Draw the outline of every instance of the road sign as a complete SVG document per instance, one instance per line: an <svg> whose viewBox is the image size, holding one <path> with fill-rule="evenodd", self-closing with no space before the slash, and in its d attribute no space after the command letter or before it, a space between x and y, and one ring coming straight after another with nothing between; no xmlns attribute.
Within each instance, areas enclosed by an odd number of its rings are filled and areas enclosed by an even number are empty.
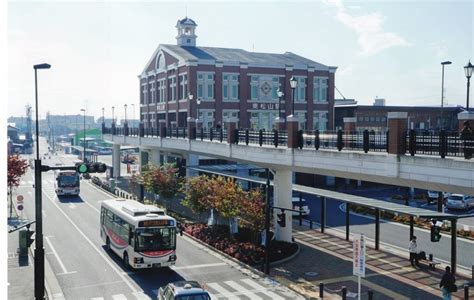
<svg viewBox="0 0 474 300"><path fill-rule="evenodd" d="M17 202L20 202L18 203L23 202L24 197L22 195L18 195L17 198Z"/></svg>
<svg viewBox="0 0 474 300"><path fill-rule="evenodd" d="M18 204L17 207L18 210L21 211L22 211L24 207L23 206L22 204Z"/></svg>
<svg viewBox="0 0 474 300"><path fill-rule="evenodd" d="M365 277L365 254L366 250L365 239L364 235L360 234L357 234L353 242L353 275L364 277Z"/></svg>

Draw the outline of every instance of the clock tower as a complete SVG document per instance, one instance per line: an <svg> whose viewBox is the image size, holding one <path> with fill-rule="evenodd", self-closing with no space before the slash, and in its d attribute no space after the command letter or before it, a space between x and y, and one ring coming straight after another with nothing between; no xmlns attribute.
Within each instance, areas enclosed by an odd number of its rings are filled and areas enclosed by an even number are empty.
<svg viewBox="0 0 474 300"><path fill-rule="evenodd" d="M197 25L193 20L187 17L183 18L185 19L179 20L177 22L176 27L178 31L178 34L176 38L177 40L177 45L182 46L196 47L196 40L197 36L195 34L195 29Z"/></svg>

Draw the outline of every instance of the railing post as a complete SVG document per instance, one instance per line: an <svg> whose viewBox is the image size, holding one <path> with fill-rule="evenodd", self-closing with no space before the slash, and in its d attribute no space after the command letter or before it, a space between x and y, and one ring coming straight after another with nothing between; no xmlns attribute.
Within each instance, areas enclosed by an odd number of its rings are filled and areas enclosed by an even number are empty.
<svg viewBox="0 0 474 300"><path fill-rule="evenodd" d="M444 129L440 131L439 136L439 153L441 158L445 158L446 154L447 146L446 132Z"/></svg>
<svg viewBox="0 0 474 300"><path fill-rule="evenodd" d="M145 134L144 125L141 121L139 124L139 135L140 137L144 137Z"/></svg>
<svg viewBox="0 0 474 300"><path fill-rule="evenodd" d="M365 153L369 153L368 152L370 148L369 141L369 132L367 129L363 131L363 149Z"/></svg>
<svg viewBox="0 0 474 300"><path fill-rule="evenodd" d="M191 140L195 140L196 138L196 122L194 118L190 117L188 117L187 120L187 131L188 139Z"/></svg>
<svg viewBox="0 0 474 300"><path fill-rule="evenodd" d="M128 136L129 134L128 122L125 122L123 128L124 132L124 136Z"/></svg>
<svg viewBox="0 0 474 300"><path fill-rule="evenodd" d="M248 145L249 143L249 131L247 128L245 131L245 144Z"/></svg>
<svg viewBox="0 0 474 300"><path fill-rule="evenodd" d="M113 121L111 125L112 135L116 135L116 126L114 122Z"/></svg>
<svg viewBox="0 0 474 300"><path fill-rule="evenodd" d="M315 130L317 131L314 131L314 145L316 150L319 150L320 146L320 135L319 137L320 133L319 130Z"/></svg>
<svg viewBox="0 0 474 300"><path fill-rule="evenodd" d="M407 120L407 112L388 112L387 116L388 120L389 138L387 141L388 147L388 154L404 155L406 151L406 142Z"/></svg>
<svg viewBox="0 0 474 300"><path fill-rule="evenodd" d="M230 118L226 120L227 130L227 143L230 144L237 144L238 142L238 131L237 126L238 122L237 118ZM223 135L222 128L220 134L221 134L220 139L222 143L223 137ZM237 135L236 137L235 132L237 129Z"/></svg>
<svg viewBox="0 0 474 300"><path fill-rule="evenodd" d="M259 145L262 146L263 142L263 130L260 129L259 132Z"/></svg>
<svg viewBox="0 0 474 300"><path fill-rule="evenodd" d="M239 143L239 129L237 128L235 128L233 132L234 138L234 143L237 144Z"/></svg>
<svg viewBox="0 0 474 300"><path fill-rule="evenodd" d="M159 120L159 136L162 138L166 138L166 120Z"/></svg>
<svg viewBox="0 0 474 300"><path fill-rule="evenodd" d="M322 299L324 296L324 284L325 283L321 282L319 284L319 297Z"/></svg>
<svg viewBox="0 0 474 300"><path fill-rule="evenodd" d="M273 132L273 143L275 147L278 147L279 140L278 139L278 130L274 129Z"/></svg>
<svg viewBox="0 0 474 300"><path fill-rule="evenodd" d="M342 130L338 130L337 133L337 147L338 151L341 151L343 148L343 132Z"/></svg>
<svg viewBox="0 0 474 300"><path fill-rule="evenodd" d="M223 138L223 131L222 127L220 128L219 129L219 140L222 144Z"/></svg>
<svg viewBox="0 0 474 300"><path fill-rule="evenodd" d="M368 300L373 300L373 290L368 290Z"/></svg>
<svg viewBox="0 0 474 300"><path fill-rule="evenodd" d="M303 147L303 130L298 130L297 134L297 138L298 148L302 149Z"/></svg>
<svg viewBox="0 0 474 300"><path fill-rule="evenodd" d="M209 129L210 135L210 141L213 141L214 136L214 132L213 128L211 128Z"/></svg>
<svg viewBox="0 0 474 300"><path fill-rule="evenodd" d="M290 148L298 148L298 118L290 114L287 118L287 132L288 136L287 147Z"/></svg>
<svg viewBox="0 0 474 300"><path fill-rule="evenodd" d="M341 291L342 293L342 300L346 300L347 298L347 290L346 286L343 286Z"/></svg>
<svg viewBox="0 0 474 300"><path fill-rule="evenodd" d="M415 130L411 129L413 130L409 130L409 151L411 156L414 156L416 152L416 139Z"/></svg>

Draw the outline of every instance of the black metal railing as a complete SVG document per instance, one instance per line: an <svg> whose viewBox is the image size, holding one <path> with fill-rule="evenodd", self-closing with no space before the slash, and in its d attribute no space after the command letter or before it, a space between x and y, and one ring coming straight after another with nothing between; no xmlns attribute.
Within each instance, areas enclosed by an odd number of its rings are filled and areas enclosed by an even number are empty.
<svg viewBox="0 0 474 300"><path fill-rule="evenodd" d="M313 149L317 150L324 149L362 151L366 153L371 152L388 152L389 140L389 131L383 131L328 131L306 131L300 130L297 134L298 148L303 149ZM459 133L454 131L420 131L410 130L406 133L405 146L402 142L402 150L409 155L425 155L438 156L442 158L449 157L467 157L474 152L474 141L461 139ZM236 129L232 140L236 143L242 145L250 145L284 147L288 146L288 132L284 130L270 130ZM227 130L222 128L198 128L194 137L198 140L218 142L227 142ZM140 136L140 128L113 127L109 128L105 127L101 130L105 134L125 135L127 130L129 136ZM188 138L188 127L177 127L173 128L165 128L165 137L170 138ZM159 137L161 131L157 128L143 128L143 137Z"/></svg>

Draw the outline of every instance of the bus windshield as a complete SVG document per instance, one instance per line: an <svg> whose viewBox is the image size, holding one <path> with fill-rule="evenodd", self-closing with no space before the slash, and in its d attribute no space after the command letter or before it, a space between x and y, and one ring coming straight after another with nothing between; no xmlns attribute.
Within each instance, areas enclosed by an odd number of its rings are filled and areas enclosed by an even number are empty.
<svg viewBox="0 0 474 300"><path fill-rule="evenodd" d="M73 187L78 185L79 179L77 175L74 175L70 174L72 175L60 175L57 177L58 181L58 186L61 187Z"/></svg>
<svg viewBox="0 0 474 300"><path fill-rule="evenodd" d="M174 227L162 228L155 228L138 228L136 231L136 238L135 251L147 251L170 250L174 250L176 243L176 232Z"/></svg>

